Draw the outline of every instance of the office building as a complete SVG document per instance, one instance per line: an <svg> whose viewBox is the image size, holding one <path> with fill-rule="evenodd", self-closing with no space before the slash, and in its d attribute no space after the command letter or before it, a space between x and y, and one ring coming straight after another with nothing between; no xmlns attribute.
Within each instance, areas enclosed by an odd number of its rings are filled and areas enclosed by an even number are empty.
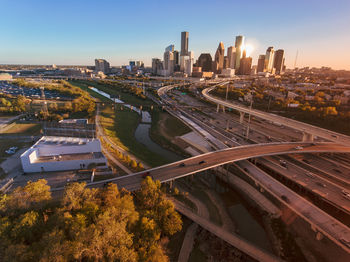
<svg viewBox="0 0 350 262"><path fill-rule="evenodd" d="M188 55L189 41L189 33L185 31L183 32L181 32L181 50L180 55L182 56L186 56Z"/></svg>
<svg viewBox="0 0 350 262"><path fill-rule="evenodd" d="M215 54L214 63L214 69L215 73L220 74L222 70L224 67L224 53L225 51L223 42L220 42L216 52Z"/></svg>
<svg viewBox="0 0 350 262"><path fill-rule="evenodd" d="M264 72L265 62L265 55L259 55L257 66L257 73L262 72Z"/></svg>
<svg viewBox="0 0 350 262"><path fill-rule="evenodd" d="M236 52L235 63L235 67L233 67L237 70L235 71L239 70L240 66L240 61L242 57L243 53L244 45L244 36L236 36L235 44Z"/></svg>
<svg viewBox="0 0 350 262"><path fill-rule="evenodd" d="M252 57L246 57L246 52L244 49L242 57L240 61L240 66L239 73L242 75L250 75L251 73L252 61Z"/></svg>
<svg viewBox="0 0 350 262"><path fill-rule="evenodd" d="M234 69L235 67L236 52L236 48L234 46L230 46L227 50L228 65L227 68L229 68Z"/></svg>
<svg viewBox="0 0 350 262"><path fill-rule="evenodd" d="M185 68L184 73L188 75L186 76L192 76L194 60L194 54L191 50L189 53L188 51L188 56L184 56L185 60Z"/></svg>
<svg viewBox="0 0 350 262"><path fill-rule="evenodd" d="M165 48L165 52L170 51L168 52L173 52L174 50L174 45L169 45L169 46Z"/></svg>
<svg viewBox="0 0 350 262"><path fill-rule="evenodd" d="M174 52L173 50L174 62L174 71L180 71L180 65L179 52L175 50Z"/></svg>
<svg viewBox="0 0 350 262"><path fill-rule="evenodd" d="M95 59L95 71L98 72L104 72L102 73L106 74L110 72L110 65L106 60L102 59Z"/></svg>
<svg viewBox="0 0 350 262"><path fill-rule="evenodd" d="M270 74L273 70L274 56L274 48L272 47L268 47L267 52L266 50L265 61L264 68L264 72L269 72Z"/></svg>
<svg viewBox="0 0 350 262"><path fill-rule="evenodd" d="M152 61L152 73L155 75L160 75L163 69L163 64L161 60L157 58L153 58Z"/></svg>
<svg viewBox="0 0 350 262"><path fill-rule="evenodd" d="M107 160L101 151L101 145L99 140L95 138L62 137L58 136L43 136L42 138L20 156L22 166L24 173L42 172L63 171L84 169L88 169L94 166L105 168L107 167Z"/></svg>
<svg viewBox="0 0 350 262"><path fill-rule="evenodd" d="M213 71L212 68L213 63L211 55L208 53L202 53L199 57L197 61L197 66L202 68L202 72L211 72Z"/></svg>
<svg viewBox="0 0 350 262"><path fill-rule="evenodd" d="M164 76L171 76L174 72L174 65L175 67L174 60L174 56L172 51L165 51L164 54Z"/></svg>
<svg viewBox="0 0 350 262"><path fill-rule="evenodd" d="M274 63L273 67L275 68L276 72L276 74L280 74L283 70L284 64L284 51L283 49L279 49L275 52Z"/></svg>
<svg viewBox="0 0 350 262"><path fill-rule="evenodd" d="M224 56L224 60L223 69L229 68L228 56Z"/></svg>

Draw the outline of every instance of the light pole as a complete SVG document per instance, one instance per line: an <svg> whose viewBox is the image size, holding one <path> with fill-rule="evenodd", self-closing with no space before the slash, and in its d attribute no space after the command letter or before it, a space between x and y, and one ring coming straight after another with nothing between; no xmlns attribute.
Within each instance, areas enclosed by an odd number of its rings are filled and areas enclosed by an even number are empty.
<svg viewBox="0 0 350 262"><path fill-rule="evenodd" d="M249 112L248 122L246 134L246 140L248 140L249 136L250 125L251 119L251 113L253 101L253 93L251 93L251 99L250 103Z"/></svg>

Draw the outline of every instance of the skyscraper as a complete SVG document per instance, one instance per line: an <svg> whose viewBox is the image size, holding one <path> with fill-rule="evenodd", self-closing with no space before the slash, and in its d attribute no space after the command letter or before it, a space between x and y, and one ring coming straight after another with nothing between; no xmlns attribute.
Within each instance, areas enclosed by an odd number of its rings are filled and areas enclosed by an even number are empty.
<svg viewBox="0 0 350 262"><path fill-rule="evenodd" d="M224 53L225 51L223 42L220 42L216 52L215 55L214 65L214 69L215 73L221 73L222 70L224 66Z"/></svg>
<svg viewBox="0 0 350 262"><path fill-rule="evenodd" d="M228 68L234 69L235 67L236 52L236 48L234 46L230 46L227 50L228 64Z"/></svg>
<svg viewBox="0 0 350 262"><path fill-rule="evenodd" d="M174 45L170 45L164 49L166 50L164 51L168 51L173 52L174 50Z"/></svg>
<svg viewBox="0 0 350 262"><path fill-rule="evenodd" d="M162 70L163 70L163 65L160 59L156 58L153 58L152 61L152 73L155 75L160 75Z"/></svg>
<svg viewBox="0 0 350 262"><path fill-rule="evenodd" d="M282 49L278 49L275 53L274 61L274 65L273 66L276 70L276 74L280 74L283 70L284 62L284 50Z"/></svg>
<svg viewBox="0 0 350 262"><path fill-rule="evenodd" d="M174 71L178 71L180 70L180 66L179 62L180 64L179 56L179 52L175 50L174 52L173 50L174 60Z"/></svg>
<svg viewBox="0 0 350 262"><path fill-rule="evenodd" d="M240 65L240 60L242 57L244 46L244 36L236 36L235 45L236 51L235 68L238 72Z"/></svg>
<svg viewBox="0 0 350 262"><path fill-rule="evenodd" d="M187 56L188 54L188 49L189 43L188 45L189 39L189 33L185 31L183 32L181 32L181 50L180 55L183 56Z"/></svg>
<svg viewBox="0 0 350 262"><path fill-rule="evenodd" d="M265 62L265 55L259 55L257 67L257 73L262 72L264 72Z"/></svg>
<svg viewBox="0 0 350 262"><path fill-rule="evenodd" d="M110 72L110 65L106 60L102 59L95 59L95 71L98 72L100 71L104 73L105 74Z"/></svg>
<svg viewBox="0 0 350 262"><path fill-rule="evenodd" d="M274 57L274 48L272 47L268 47L267 51L266 52L265 58L264 71L267 72L271 73L273 69Z"/></svg>
<svg viewBox="0 0 350 262"><path fill-rule="evenodd" d="M197 66L202 68L202 72L212 72L212 58L210 54L208 53L202 53L199 57L197 61Z"/></svg>
<svg viewBox="0 0 350 262"><path fill-rule="evenodd" d="M164 66L165 76L171 76L173 74L174 70L174 57L173 52L170 51L165 51L164 54ZM167 48L165 49L167 50Z"/></svg>
<svg viewBox="0 0 350 262"><path fill-rule="evenodd" d="M250 75L251 73L252 57L246 57L246 52L244 49L243 54L243 55L240 61L240 68L239 70L241 75Z"/></svg>

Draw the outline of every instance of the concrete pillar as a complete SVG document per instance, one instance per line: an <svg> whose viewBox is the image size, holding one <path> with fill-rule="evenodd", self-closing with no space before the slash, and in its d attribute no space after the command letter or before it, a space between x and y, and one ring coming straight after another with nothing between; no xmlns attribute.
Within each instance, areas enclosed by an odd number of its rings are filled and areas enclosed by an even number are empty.
<svg viewBox="0 0 350 262"><path fill-rule="evenodd" d="M220 107L220 106L221 105L217 104L217 110L216 110L218 114Z"/></svg>
<svg viewBox="0 0 350 262"><path fill-rule="evenodd" d="M244 120L244 117L245 113L243 112L239 112L240 114L240 124L243 124Z"/></svg>
<svg viewBox="0 0 350 262"><path fill-rule="evenodd" d="M224 114L225 112L225 106L222 105L222 108Z"/></svg>
<svg viewBox="0 0 350 262"><path fill-rule="evenodd" d="M313 134L308 134L310 133L303 132L303 135L302 142L312 142L314 141L314 137Z"/></svg>
<svg viewBox="0 0 350 262"><path fill-rule="evenodd" d="M173 185L173 181L170 181L169 184L169 185L172 190Z"/></svg>

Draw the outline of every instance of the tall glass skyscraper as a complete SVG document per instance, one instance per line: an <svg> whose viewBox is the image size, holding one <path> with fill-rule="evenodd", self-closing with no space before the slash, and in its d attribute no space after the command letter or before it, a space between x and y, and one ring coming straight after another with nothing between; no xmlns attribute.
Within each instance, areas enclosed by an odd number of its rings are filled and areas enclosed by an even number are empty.
<svg viewBox="0 0 350 262"><path fill-rule="evenodd" d="M181 32L181 50L180 55L183 56L187 56L188 54L188 47L189 37L189 33L185 31L183 32Z"/></svg>
<svg viewBox="0 0 350 262"><path fill-rule="evenodd" d="M244 36L236 36L235 44L236 52L236 56L235 69L238 70L239 70L240 65L240 61L242 57L243 53L244 45Z"/></svg>

